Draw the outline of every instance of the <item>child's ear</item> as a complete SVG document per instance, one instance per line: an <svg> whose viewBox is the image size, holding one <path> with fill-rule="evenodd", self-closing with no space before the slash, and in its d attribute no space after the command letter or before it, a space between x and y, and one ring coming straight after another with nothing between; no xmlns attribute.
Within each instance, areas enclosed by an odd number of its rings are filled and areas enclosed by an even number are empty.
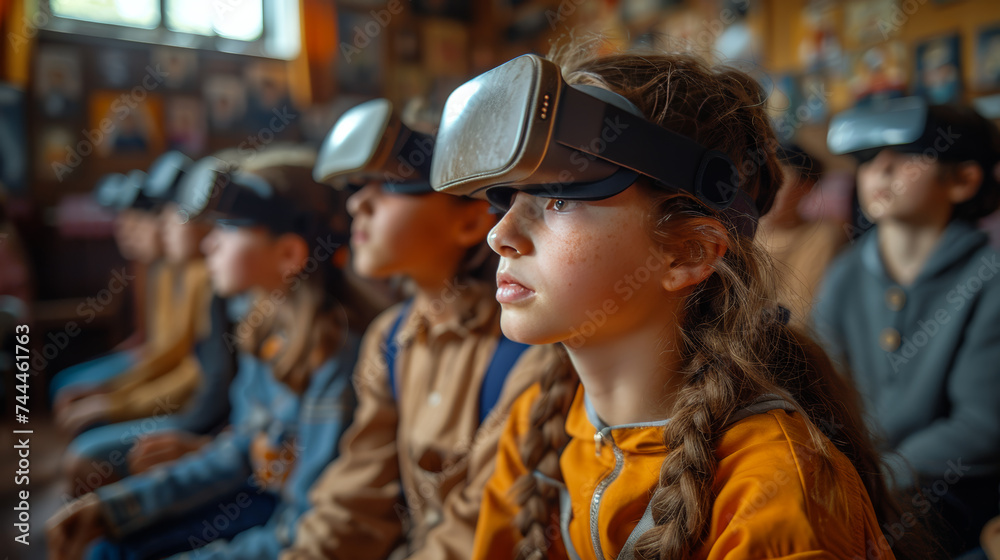
<svg viewBox="0 0 1000 560"><path fill-rule="evenodd" d="M473 201L461 201L462 211L458 213L461 217L456 221L454 230L458 244L467 248L472 247L484 241L491 230L497 223L497 216L490 212L490 203L480 200Z"/></svg>
<svg viewBox="0 0 1000 560"><path fill-rule="evenodd" d="M715 270L715 265L725 254L728 248L726 241L726 230L717 220L705 219L703 224L691 229L700 233L682 243L678 250L668 253L669 260L662 277L661 282L666 291L677 292L698 285L710 276Z"/></svg>
<svg viewBox="0 0 1000 560"><path fill-rule="evenodd" d="M285 276L297 274L304 268L310 255L308 244L301 236L289 233L284 234L277 238L275 248L275 254L277 261L278 270Z"/></svg>
<svg viewBox="0 0 1000 560"><path fill-rule="evenodd" d="M973 162L964 162L959 164L952 175L950 183L948 187L949 191L949 199L954 204L959 204L967 201L974 197L983 183L984 175L984 171L980 164Z"/></svg>

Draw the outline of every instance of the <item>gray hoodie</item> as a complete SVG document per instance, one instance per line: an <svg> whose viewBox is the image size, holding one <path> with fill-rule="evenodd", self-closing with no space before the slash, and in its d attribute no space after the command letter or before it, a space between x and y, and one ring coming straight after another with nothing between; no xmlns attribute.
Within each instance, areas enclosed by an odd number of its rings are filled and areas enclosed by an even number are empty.
<svg viewBox="0 0 1000 560"><path fill-rule="evenodd" d="M924 480L944 479L951 485L958 477L1000 474L1000 255L988 245L987 235L962 220L954 220L947 226L930 258L912 285L900 286L887 275L878 247L877 227L860 238L856 246L835 260L826 273L813 314L813 322L821 341L834 361L850 373L861 393L871 427L883 438L885 450L899 453L889 457L898 487L912 483L913 469Z"/></svg>

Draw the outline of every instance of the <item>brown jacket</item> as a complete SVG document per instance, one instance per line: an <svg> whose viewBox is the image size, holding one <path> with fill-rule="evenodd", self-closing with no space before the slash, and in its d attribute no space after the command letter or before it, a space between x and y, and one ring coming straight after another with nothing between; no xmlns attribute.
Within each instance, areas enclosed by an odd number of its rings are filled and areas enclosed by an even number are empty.
<svg viewBox="0 0 1000 560"><path fill-rule="evenodd" d="M384 341L401 308L393 306L374 321L365 336L354 376L359 402L352 425L341 440L341 457L328 467L311 492L312 510L301 518L294 546L282 554L282 560L323 558L384 559L402 545L409 558L466 559L472 553L473 537L484 486L493 471L496 448L511 403L560 357L551 346L527 348L510 371L496 406L480 427L478 405L480 388L500 335L499 308L486 285L459 286L458 296L465 311L460 319L430 327L425 309L415 304L397 334L396 380L399 400L392 398L384 356Z"/></svg>
<svg viewBox="0 0 1000 560"><path fill-rule="evenodd" d="M209 312L212 292L206 265L203 260L195 260L181 265L162 264L150 278L150 331L139 362L109 382L110 420L117 422L179 412L201 382L201 366L193 351L195 343L207 335L211 327Z"/></svg>

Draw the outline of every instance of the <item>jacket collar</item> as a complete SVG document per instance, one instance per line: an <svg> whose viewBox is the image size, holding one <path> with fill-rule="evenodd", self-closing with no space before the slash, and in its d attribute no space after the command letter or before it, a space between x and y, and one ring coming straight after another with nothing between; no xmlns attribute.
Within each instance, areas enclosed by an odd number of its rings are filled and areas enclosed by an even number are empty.
<svg viewBox="0 0 1000 560"><path fill-rule="evenodd" d="M500 309L492 292L496 288L485 282L466 280L452 282L443 292L439 299L430 301L415 301L397 336L398 344L405 346L418 336L422 336L432 341L446 335L453 335L460 339L498 327ZM429 317L433 305L455 305L456 314L445 322L433 326Z"/></svg>
<svg viewBox="0 0 1000 560"><path fill-rule="evenodd" d="M957 219L951 221L943 232L930 256L915 280L914 285L937 277L959 262L965 260L969 254L985 245L989 241L986 233L977 229L973 223ZM864 267L872 274L884 282L895 283L887 274L880 252L877 231L877 225L862 237L861 256Z"/></svg>
<svg viewBox="0 0 1000 560"><path fill-rule="evenodd" d="M667 449L663 440L663 428L670 419L655 421L610 426L601 420L585 392L584 387L580 384L567 417L566 430L571 437L593 442L597 433L600 432L605 441L612 442L626 453L665 453Z"/></svg>

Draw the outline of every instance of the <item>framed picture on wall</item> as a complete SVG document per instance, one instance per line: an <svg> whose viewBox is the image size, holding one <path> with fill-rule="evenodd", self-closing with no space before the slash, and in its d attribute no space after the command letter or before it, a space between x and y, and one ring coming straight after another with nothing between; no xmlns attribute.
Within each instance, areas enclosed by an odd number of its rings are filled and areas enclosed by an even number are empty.
<svg viewBox="0 0 1000 560"><path fill-rule="evenodd" d="M96 61L97 73L97 85L102 88L109 89L127 89L140 84L140 80L136 78L136 61L131 50L117 49L103 49L97 52Z"/></svg>
<svg viewBox="0 0 1000 560"><path fill-rule="evenodd" d="M191 96L178 96L167 99L165 109L165 124L166 140L168 148L178 150L191 157L197 157L203 154L207 145L207 116L204 102L199 98Z"/></svg>
<svg viewBox="0 0 1000 560"><path fill-rule="evenodd" d="M198 74L198 59L196 50L166 47L159 47L152 50L150 60L153 67L164 73L164 85L169 89L190 89L196 87Z"/></svg>
<svg viewBox="0 0 1000 560"><path fill-rule="evenodd" d="M466 21L471 20L472 14L472 3L467 0L412 0L411 4L413 8L414 13L424 16L428 16L441 17Z"/></svg>
<svg viewBox="0 0 1000 560"><path fill-rule="evenodd" d="M213 131L232 131L241 127L247 108L247 91L246 84L240 76L229 74L219 74L207 77L203 86L203 97L208 106L208 112L209 122Z"/></svg>
<svg viewBox="0 0 1000 560"><path fill-rule="evenodd" d="M37 134L34 160L35 176L42 181L62 181L77 176L77 172L86 162L86 158L82 156L74 148L78 146L79 138L67 127L59 125L49 125L43 127Z"/></svg>
<svg viewBox="0 0 1000 560"><path fill-rule="evenodd" d="M1000 89L1000 22L990 26L980 29L976 36L975 49L975 73L977 89L984 91Z"/></svg>
<svg viewBox="0 0 1000 560"><path fill-rule="evenodd" d="M162 100L157 96L151 94L140 100L132 95L132 91L98 91L91 94L89 112L89 128L93 133L93 151L97 156L106 158L127 155L141 156L160 153L163 149Z"/></svg>
<svg viewBox="0 0 1000 560"><path fill-rule="evenodd" d="M864 48L887 40L897 35L901 27L894 24L894 16L899 9L899 0L855 0L845 5L845 37L849 48Z"/></svg>
<svg viewBox="0 0 1000 560"><path fill-rule="evenodd" d="M346 92L373 95L380 95L383 83L383 58L385 51L385 32L372 35L365 31L366 27L372 20L370 15L346 10L338 12L338 35L340 39L340 54L336 59L336 72L339 90Z"/></svg>
<svg viewBox="0 0 1000 560"><path fill-rule="evenodd" d="M81 58L78 51L68 47L44 46L39 48L35 63L35 94L38 99L43 116L50 118L58 118L73 117L79 113L81 106L81 97L83 89L81 71Z"/></svg>
<svg viewBox="0 0 1000 560"><path fill-rule="evenodd" d="M958 33L947 35L931 38L917 44L915 50L915 93L924 97L932 103L942 104L961 101L962 83L960 37Z"/></svg>
<svg viewBox="0 0 1000 560"><path fill-rule="evenodd" d="M884 99L904 96L907 89L907 53L905 45L900 41L895 40L883 43L851 56L848 82L855 105L863 105Z"/></svg>
<svg viewBox="0 0 1000 560"><path fill-rule="evenodd" d="M274 116L290 115L294 113L292 106L287 65L283 62L259 60L248 64L244 71L244 75L248 90L246 124L250 131L255 132L271 127Z"/></svg>
<svg viewBox="0 0 1000 560"><path fill-rule="evenodd" d="M445 19L425 21L422 31L423 44L421 49L424 57L423 65L431 76L465 76L468 72L469 65L468 52L468 31L463 24Z"/></svg>

